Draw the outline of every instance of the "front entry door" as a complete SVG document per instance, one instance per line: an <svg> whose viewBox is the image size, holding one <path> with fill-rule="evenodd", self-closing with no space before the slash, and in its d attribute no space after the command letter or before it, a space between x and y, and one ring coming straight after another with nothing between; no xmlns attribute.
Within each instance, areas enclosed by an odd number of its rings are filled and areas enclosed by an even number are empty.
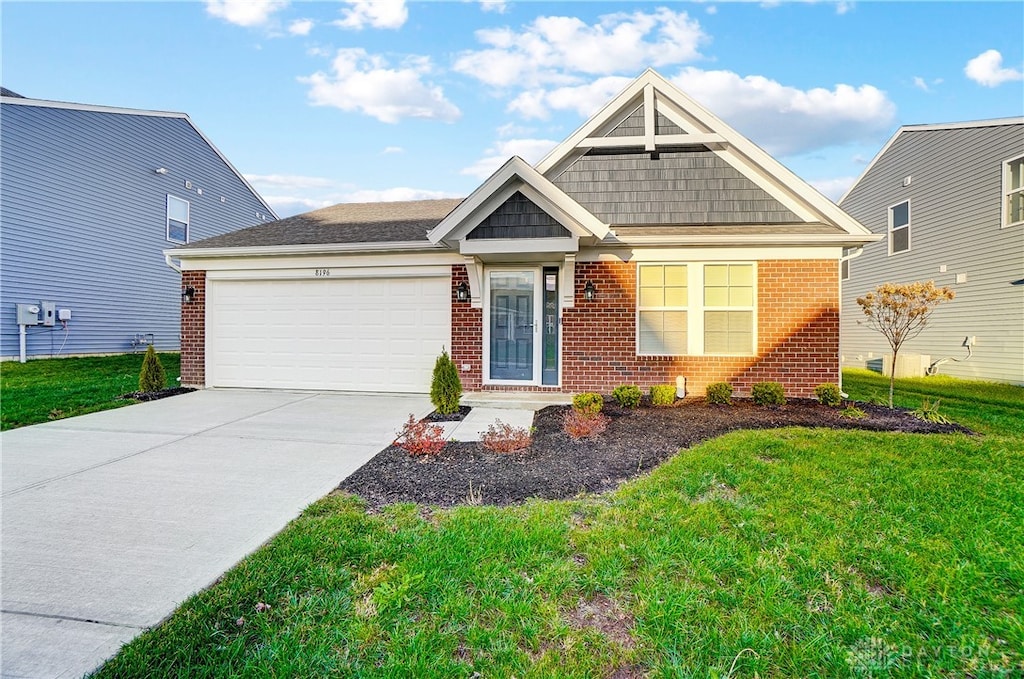
<svg viewBox="0 0 1024 679"><path fill-rule="evenodd" d="M535 341L537 326L535 308L536 282L537 272L530 270L520 271L492 271L488 275L490 316L489 322L490 346L490 359L489 372L491 380L513 380L531 382L535 380Z"/></svg>

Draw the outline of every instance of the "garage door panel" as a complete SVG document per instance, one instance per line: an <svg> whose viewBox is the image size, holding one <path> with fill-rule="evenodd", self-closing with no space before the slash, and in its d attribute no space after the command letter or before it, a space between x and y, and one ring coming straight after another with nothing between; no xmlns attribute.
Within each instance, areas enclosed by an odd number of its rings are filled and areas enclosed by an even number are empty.
<svg viewBox="0 0 1024 679"><path fill-rule="evenodd" d="M207 381L212 386L428 392L433 364L442 347L450 345L449 278L430 278L269 281L213 280L207 286Z"/></svg>

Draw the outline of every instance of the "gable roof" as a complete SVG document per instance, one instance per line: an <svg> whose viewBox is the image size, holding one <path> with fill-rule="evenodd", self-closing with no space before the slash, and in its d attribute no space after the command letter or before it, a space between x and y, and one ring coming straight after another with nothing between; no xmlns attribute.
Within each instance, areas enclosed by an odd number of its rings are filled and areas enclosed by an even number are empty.
<svg viewBox="0 0 1024 679"><path fill-rule="evenodd" d="M45 109L60 109L118 115L141 116L152 118L170 118L183 120L200 137L239 180L258 200L268 213L276 219L277 215L273 209L246 179L195 124L186 113L123 108L26 98L6 90L0 100L3 105L24 106Z"/></svg>
<svg viewBox="0 0 1024 679"><path fill-rule="evenodd" d="M193 253L223 248L264 248L286 246L307 246L333 244L373 244L383 248L414 244L418 248L429 246L426 234L458 205L463 199L440 199L398 202L344 203L202 240L178 248L175 253Z"/></svg>
<svg viewBox="0 0 1024 679"><path fill-rule="evenodd" d="M889 139L867 165L863 171L837 202L841 204L897 141L904 134L920 132L938 132L980 128L1019 125L1024 126L1024 116L1020 117L1015 117L935 124L918 124L901 126Z"/></svg>

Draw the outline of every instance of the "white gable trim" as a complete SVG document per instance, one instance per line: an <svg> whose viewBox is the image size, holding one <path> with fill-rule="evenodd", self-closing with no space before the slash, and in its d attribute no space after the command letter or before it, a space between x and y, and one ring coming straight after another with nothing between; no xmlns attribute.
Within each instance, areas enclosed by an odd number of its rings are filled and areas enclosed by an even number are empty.
<svg viewBox="0 0 1024 679"><path fill-rule="evenodd" d="M609 142L597 142L590 138L606 128L608 121L617 118L626 107L634 111L641 101L655 104L645 109L646 127L642 145L644 149L668 142L653 134L654 107L688 134L669 135L674 143L680 143L689 135L695 136L690 142L704 144L807 222L821 222L839 227L851 235L865 235L871 232L768 154L654 71L649 68L602 108L540 162L536 169L543 175L550 176L560 171L581 154L588 146L638 146L639 138L615 138ZM707 135L715 135L710 141Z"/></svg>
<svg viewBox="0 0 1024 679"><path fill-rule="evenodd" d="M514 156L508 161L426 235L432 244L442 243L451 246L477 226L495 209L516 191L520 191L576 236L591 236L599 240L609 233L610 228L559 189L518 156Z"/></svg>

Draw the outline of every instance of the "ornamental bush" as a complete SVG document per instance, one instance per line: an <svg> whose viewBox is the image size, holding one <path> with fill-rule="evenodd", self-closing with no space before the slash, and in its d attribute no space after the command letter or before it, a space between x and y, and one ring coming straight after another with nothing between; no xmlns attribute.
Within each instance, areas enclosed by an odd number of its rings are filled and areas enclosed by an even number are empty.
<svg viewBox="0 0 1024 679"><path fill-rule="evenodd" d="M727 405L731 405L731 398L733 391L732 386L725 382L717 382L709 385L706 390L705 400L708 404Z"/></svg>
<svg viewBox="0 0 1024 679"><path fill-rule="evenodd" d="M531 441L531 431L525 428L512 426L497 419L493 424L489 425L487 430L481 437L481 443L487 450L498 453L510 453L530 447Z"/></svg>
<svg viewBox="0 0 1024 679"><path fill-rule="evenodd" d="M141 392L155 392L163 390L166 385L166 373L156 353L153 345L149 345L145 354L142 364L139 379L139 388Z"/></svg>
<svg viewBox="0 0 1024 679"><path fill-rule="evenodd" d="M612 396L620 406L628 408L635 408L639 406L642 393L638 386L634 385L621 385L613 388Z"/></svg>
<svg viewBox="0 0 1024 679"><path fill-rule="evenodd" d="M606 430L609 421L609 417L599 412L586 416L576 409L568 409L563 416L563 429L573 440L597 436Z"/></svg>
<svg viewBox="0 0 1024 679"><path fill-rule="evenodd" d="M841 392L837 384L831 383L824 383L819 385L815 389L815 394L819 402L824 405L831 407L838 407L842 401Z"/></svg>
<svg viewBox="0 0 1024 679"><path fill-rule="evenodd" d="M442 353L436 360L432 376L431 389L430 393L431 401L439 414L445 415L458 412L460 399L462 394L462 387L457 368L444 348Z"/></svg>
<svg viewBox="0 0 1024 679"><path fill-rule="evenodd" d="M650 394L653 406L670 406L675 402L676 394L676 387L673 385L653 385L650 389Z"/></svg>
<svg viewBox="0 0 1024 679"><path fill-rule="evenodd" d="M757 405L765 406L776 405L783 405L787 402L784 396L784 388L782 384L778 382L762 382L753 384L751 393L753 402Z"/></svg>
<svg viewBox="0 0 1024 679"><path fill-rule="evenodd" d="M392 445L397 445L413 456L430 455L438 453L446 444L443 427L416 420L414 415L410 414L409 419L398 433Z"/></svg>
<svg viewBox="0 0 1024 679"><path fill-rule="evenodd" d="M596 417L600 412L603 406L603 397L599 394L592 392L584 392L573 396L573 409L584 417Z"/></svg>

